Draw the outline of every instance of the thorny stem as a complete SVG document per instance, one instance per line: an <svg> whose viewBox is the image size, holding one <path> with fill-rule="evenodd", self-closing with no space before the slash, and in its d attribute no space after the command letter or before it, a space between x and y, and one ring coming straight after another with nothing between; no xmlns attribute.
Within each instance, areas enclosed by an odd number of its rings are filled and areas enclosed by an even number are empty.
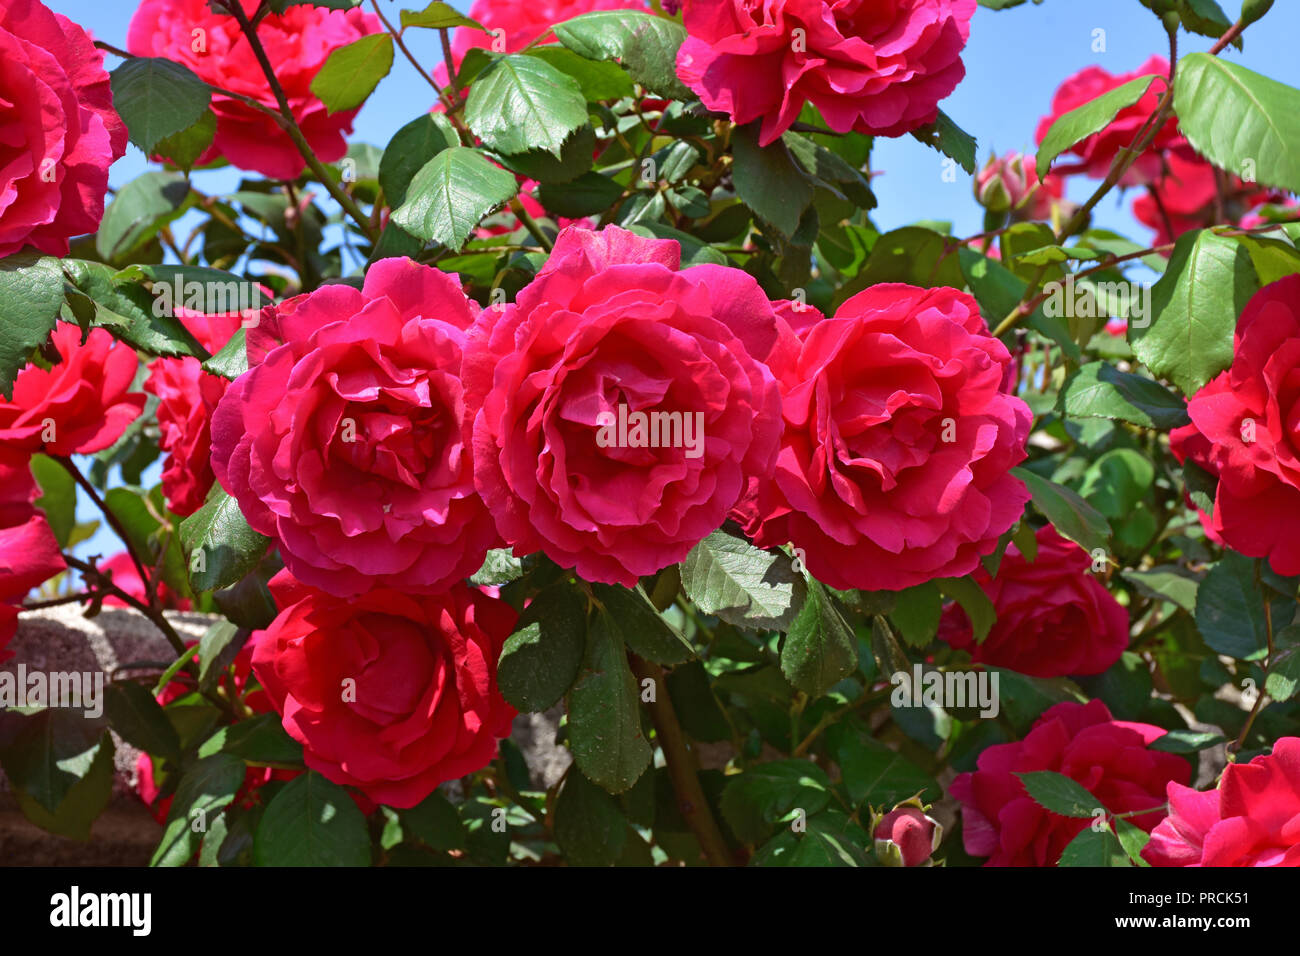
<svg viewBox="0 0 1300 956"><path fill-rule="evenodd" d="M698 778L694 756L690 750L667 691L664 670L657 664L629 654L630 664L639 681L651 679L656 689L655 697L648 705L659 745L663 751L679 810L699 842L710 866L731 866L733 862L725 841L710 808Z"/></svg>
<svg viewBox="0 0 1300 956"><path fill-rule="evenodd" d="M223 0L225 8L238 22L265 76L275 97L284 121L282 127L298 149L316 178L357 225L363 234L373 243L377 238L377 232L373 229L369 220L354 200L333 179L317 158L298 125L283 89L258 35L238 0Z"/></svg>
<svg viewBox="0 0 1300 956"><path fill-rule="evenodd" d="M547 253L551 252L553 248L553 243L545 234L540 227L523 206L521 201L516 197L511 199L509 204L512 211L524 226L527 231L533 236Z"/></svg>
<svg viewBox="0 0 1300 956"><path fill-rule="evenodd" d="M1267 654L1262 668L1267 676L1275 656L1274 629L1272 614L1272 604L1268 594L1260 582L1260 572L1258 562L1256 568L1256 581L1263 595L1267 645ZM1228 755L1232 757L1241 750L1267 695L1262 688L1257 691L1256 698L1251 710L1236 740L1226 748Z"/></svg>
<svg viewBox="0 0 1300 956"><path fill-rule="evenodd" d="M66 470L73 479L87 494L104 516L110 526L122 541L145 587L150 606L156 605L156 596L153 579L147 571L141 558L137 553L128 534L116 515L109 509L94 487L67 456L53 456L55 460Z"/></svg>

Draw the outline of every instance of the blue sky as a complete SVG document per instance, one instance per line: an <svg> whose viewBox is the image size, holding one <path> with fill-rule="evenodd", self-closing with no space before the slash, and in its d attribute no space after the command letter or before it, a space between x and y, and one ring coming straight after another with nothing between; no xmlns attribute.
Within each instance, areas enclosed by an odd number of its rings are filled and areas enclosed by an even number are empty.
<svg viewBox="0 0 1300 956"><path fill-rule="evenodd" d="M1132 70L1153 53L1167 53L1167 42L1159 21L1136 0L1047 0L1000 12L978 9L965 53L966 78L942 108L978 140L980 163L991 151L1032 150L1037 122L1048 110L1053 91L1064 78L1094 62L1115 73ZM956 183L943 182L940 155L907 137L877 141L872 167L883 174L873 182L880 204L872 217L883 230L920 220L952 220L956 234L971 235L981 230L982 212L971 196L971 178L959 172ZM1267 17L1245 33L1245 51L1227 50L1223 55L1291 86L1300 86L1300 60L1295 53L1295 37L1300 34L1300 1L1281 0ZM433 93L399 54L393 70L358 114L353 139L383 147L396 130L429 106ZM96 38L124 47L131 4L117 0L45 0L50 7L89 29ZM1116 193L1106 199L1095 213L1095 222L1142 240L1149 234L1127 212L1128 201ZM430 69L442 58L436 32L411 30L407 39L418 59ZM111 184L118 187L149 168L143 155L132 145L111 172ZM199 186L212 193L234 188L240 174L232 169L196 174ZM118 551L114 540L103 532L77 550L86 553ZM1097 184L1077 177L1069 185L1069 197L1082 202ZM1183 52L1208 49L1212 40L1182 35ZM380 0L386 16L395 21L402 2ZM1221 0L1226 13L1235 20L1239 0ZM1096 30L1104 30L1105 52L1093 52ZM157 464L145 477L150 484L158 480ZM469 0L451 0L456 8L465 9ZM95 517L82 503L82 520ZM423 7L419 0L407 0L407 7Z"/></svg>

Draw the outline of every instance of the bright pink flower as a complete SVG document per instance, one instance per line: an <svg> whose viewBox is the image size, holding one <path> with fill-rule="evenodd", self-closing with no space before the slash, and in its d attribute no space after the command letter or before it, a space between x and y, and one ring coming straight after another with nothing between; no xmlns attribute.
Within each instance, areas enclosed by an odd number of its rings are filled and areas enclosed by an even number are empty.
<svg viewBox="0 0 1300 956"><path fill-rule="evenodd" d="M170 509L179 516L189 516L201 507L215 479L210 459L210 423L212 414L227 388L227 380L204 371L196 358L159 358L149 365L150 375L143 388L160 399L156 414L161 434L160 447L167 456L162 476L163 490Z"/></svg>
<svg viewBox="0 0 1300 956"><path fill-rule="evenodd" d="M29 592L66 568L58 544L43 512L33 506L40 493L25 458L6 455L0 457L0 663L14 656L4 650L16 631L19 605Z"/></svg>
<svg viewBox="0 0 1300 956"><path fill-rule="evenodd" d="M283 14L267 14L258 24L257 33L304 136L319 159L329 163L343 158L356 109L330 113L310 89L311 82L332 52L382 28L378 18L359 9L340 11L304 4L289 7ZM207 0L142 0L129 25L128 50L135 55L168 58L184 65L208 83L250 97L276 111L277 101L250 45L241 35L238 21L230 15L214 13ZM215 94L211 106L218 119L214 143L198 161L202 165L223 156L238 168L255 171L275 179L296 179L307 164L285 131L264 113L237 100ZM249 16L260 6L260 0L240 0Z"/></svg>
<svg viewBox="0 0 1300 956"><path fill-rule="evenodd" d="M1147 749L1167 730L1149 724L1115 720L1100 699L1086 703L1062 702L1043 712L1023 741L987 747L979 756L976 771L958 775L948 790L962 805L963 843L968 854L989 857L985 866L1055 866L1066 845L1093 819L1064 817L1044 809L1028 795L1018 773L1049 770L1072 778L1096 797L1099 805L1114 815L1149 810L1126 819L1149 833L1162 820L1166 785L1190 780L1190 765L1179 755Z"/></svg>
<svg viewBox="0 0 1300 956"><path fill-rule="evenodd" d="M474 48L493 49L497 52L512 53L518 52L540 38L546 37L543 42L556 42L553 35L548 36L551 27L586 13L608 10L629 9L649 12L645 0L538 0L522 3L517 0L474 0L468 15L493 33L466 27L459 28L454 32L452 47L454 60L459 64L469 50Z"/></svg>
<svg viewBox="0 0 1300 956"><path fill-rule="evenodd" d="M1002 391L1011 355L987 330L973 297L949 288L924 289L898 284L879 284L847 300L834 315L811 326L793 365L772 362L783 392L785 430L775 472L738 514L761 548L791 542L807 554L803 561L816 579L840 589L899 590L939 577L969 574L1019 518L1030 493L1008 470L1022 460L1033 415L1023 401Z"/></svg>
<svg viewBox="0 0 1300 956"><path fill-rule="evenodd" d="M1080 160L1079 164L1055 169L1061 175L1080 172L1097 179L1105 178L1120 149L1129 147L1135 140L1139 130L1157 109L1160 96L1168 83L1156 80L1135 105L1122 109L1105 129L1073 145L1061 155L1073 154ZM1168 77L1169 64L1163 57L1153 56L1132 73L1112 75L1100 66L1090 65L1064 81L1054 94L1051 113L1040 121L1036 141L1041 145L1051 125L1064 114L1126 83L1143 76ZM1161 176L1164 151L1172 148L1191 156L1190 149L1178 131L1176 119L1171 116L1162 126L1146 151L1127 171L1121 181L1124 186L1153 182Z"/></svg>
<svg viewBox="0 0 1300 956"><path fill-rule="evenodd" d="M560 234L548 263L511 305L484 310L473 332L476 343L466 360L465 387L479 405L474 428L476 483L503 536L519 555L539 549L591 581L628 584L683 559L693 546L719 527L751 478L769 470L780 432L779 397L770 372L762 362L776 341L778 320L754 278L737 269L704 264L680 270L680 246L676 241L646 239L611 225L598 232L569 227Z"/></svg>
<svg viewBox="0 0 1300 956"><path fill-rule="evenodd" d="M12 400L0 399L0 440L9 449L60 456L97 453L113 444L142 410L147 396L129 390L138 370L138 359L132 348L117 342L105 328L92 329L83 345L81 328L75 323L59 322L50 339L61 360L47 370L31 363L16 376Z"/></svg>
<svg viewBox="0 0 1300 956"><path fill-rule="evenodd" d="M481 769L497 755L497 739L509 735L515 712L500 694L496 682L497 660L518 616L510 606L457 582L441 595L421 597L381 588L352 599L334 598L299 584L285 571L272 578L271 587L281 613L259 639L253 654L253 671L268 693L289 735L304 745L306 765L338 783L357 787L376 802L405 809L419 803L441 783Z"/></svg>
<svg viewBox="0 0 1300 956"><path fill-rule="evenodd" d="M1187 406L1192 423L1170 433L1171 451L1180 462L1189 459L1219 478L1212 517L1200 514L1207 535L1250 557L1267 557L1276 572L1283 575L1300 574L1300 435L1296 425L1300 410L1300 276L1289 276L1262 288L1247 304L1235 328L1233 364L1194 395Z"/></svg>
<svg viewBox="0 0 1300 956"><path fill-rule="evenodd" d="M35 0L5 0L0 11L0 145L0 257L8 256L27 244L56 257L68 255L70 238L97 230L103 214L109 166L124 154L127 141L126 128L113 108L108 74L103 68L103 55L81 27Z"/></svg>
<svg viewBox="0 0 1300 956"><path fill-rule="evenodd" d="M974 662L993 665L1044 678L1102 673L1117 661L1129 643L1129 614L1089 571L1091 557L1080 546L1060 536L1050 524L1037 531L1038 550L1034 562L1028 561L1014 544L1010 544L994 578L981 566L971 575L990 598L998 617L983 643L976 643L970 622L959 604L949 605L940 624L939 637L955 648L968 650Z"/></svg>
<svg viewBox="0 0 1300 956"><path fill-rule="evenodd" d="M1169 814L1154 830L1141 856L1153 866L1300 866L1300 737L1283 737L1274 744L1271 754L1259 755L1247 763L1228 763L1217 789L1200 792L1174 782L1168 783Z"/></svg>
<svg viewBox="0 0 1300 956"><path fill-rule="evenodd" d="M1133 202L1134 217L1157 233L1153 242L1160 244L1171 242L1183 233L1221 223L1230 224L1243 220L1249 210L1265 203L1283 201L1283 194L1253 184L1245 183L1236 176L1218 170L1203 158L1171 152L1167 158L1168 171ZM1223 197L1220 202L1219 177L1223 178Z"/></svg>
<svg viewBox="0 0 1300 956"><path fill-rule="evenodd" d="M711 110L727 113L738 125L761 119L760 145L772 143L794 123L805 103L813 103L832 130L895 137L936 120L938 102L950 94L966 73L960 55L966 43L976 0L892 0L887 4L822 0L770 0L761 4L737 0L685 0L683 17L689 36L678 51L677 74Z"/></svg>
<svg viewBox="0 0 1300 956"><path fill-rule="evenodd" d="M936 848L941 829L935 820L918 807L901 805L883 816L872 831L877 855L884 863L909 867L924 865L928 861Z"/></svg>
<svg viewBox="0 0 1300 956"><path fill-rule="evenodd" d="M474 490L470 440L471 418L460 376L466 333L475 311L451 275L396 257L371 265L362 289L332 284L265 309L257 326L246 331L251 369L229 386L211 423L212 464L217 479L236 500L252 528L275 539L288 568L304 583L341 595L358 594L377 586L392 586L410 593L435 593L477 570L496 538L491 519Z"/></svg>

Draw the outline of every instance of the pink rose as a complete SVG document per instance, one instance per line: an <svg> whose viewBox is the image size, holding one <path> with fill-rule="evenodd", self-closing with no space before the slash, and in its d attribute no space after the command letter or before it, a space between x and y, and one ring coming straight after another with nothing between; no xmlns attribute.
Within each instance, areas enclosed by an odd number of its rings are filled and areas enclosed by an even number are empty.
<svg viewBox="0 0 1300 956"><path fill-rule="evenodd" d="M31 363L16 376L12 400L0 399L0 442L10 449L54 455L91 454L111 446L142 410L147 396L129 391L140 362L131 348L116 341L106 329L92 328L83 345L81 328L75 323L59 322L50 339L61 360L47 370Z"/></svg>
<svg viewBox="0 0 1300 956"><path fill-rule="evenodd" d="M0 140L4 145L4 158L0 170L0 257L8 256L28 244L50 255L67 256L70 238L96 231L103 214L109 166L125 152L128 132L113 108L108 74L103 68L103 57L81 27L35 0L8 0L0 8L0 123Z"/></svg>
<svg viewBox="0 0 1300 956"><path fill-rule="evenodd" d="M887 865L910 867L925 865L941 841L942 828L918 806L900 806L884 815L875 826L873 832L874 849L879 860Z"/></svg>
<svg viewBox="0 0 1300 956"><path fill-rule="evenodd" d="M778 320L754 278L737 269L704 264L680 270L680 247L676 241L645 239L611 225L597 233L572 227L561 232L548 262L511 305L484 310L473 332L477 345L466 360L465 386L478 404L474 428L476 483L503 536L519 555L539 550L591 581L626 584L682 560L694 545L719 527L751 478L769 470L780 433L779 396L770 372L761 362L776 341Z"/></svg>
<svg viewBox="0 0 1300 956"><path fill-rule="evenodd" d="M971 575L990 598L998 616L984 642L976 643L969 619L958 603L946 608L938 636L955 648L969 651L974 662L1009 668L1028 675L1044 678L1102 673L1116 662L1129 643L1129 621L1127 612L1089 571L1092 558L1081 547L1059 535L1050 524L1037 531L1038 548L1035 561L1029 562L1014 544L1010 544L994 578L981 567Z"/></svg>
<svg viewBox="0 0 1300 956"><path fill-rule="evenodd" d="M1288 276L1261 289L1246 305L1235 328L1233 365L1194 394L1187 405L1192 424L1174 430L1170 436L1171 451L1180 462L1190 459L1219 479L1212 516L1200 514L1208 536L1250 557L1267 557L1274 570L1281 575L1300 574L1300 439L1294 427L1300 411L1300 382L1295 369L1300 366L1300 276Z"/></svg>
<svg viewBox="0 0 1300 956"><path fill-rule="evenodd" d="M40 493L25 459L5 455L0 458L0 663L14 656L4 650L16 631L19 606L29 591L66 569L58 544L43 512L33 506Z"/></svg>
<svg viewBox="0 0 1300 956"><path fill-rule="evenodd" d="M304 745L304 762L336 783L357 787L374 801L403 809L418 804L441 783L480 770L497 755L497 739L509 735L515 712L500 694L496 682L497 660L518 616L510 606L457 582L441 595L418 597L383 587L351 599L339 599L302 586L285 571L272 578L271 589L282 612L258 639L252 661L254 673L270 697L287 733Z"/></svg>
<svg viewBox="0 0 1300 956"><path fill-rule="evenodd" d="M346 597L385 585L413 593L435 593L477 570L496 539L490 518L474 490L470 442L471 419L460 377L466 330L475 310L450 275L405 259L385 259L370 267L361 290L337 283L268 307L247 338L251 369L229 386L211 419L212 465L218 481L237 501L250 526L276 540L288 568L303 582Z"/></svg>
<svg viewBox="0 0 1300 956"><path fill-rule="evenodd" d="M989 857L985 866L1055 866L1066 845L1093 819L1064 817L1044 809L1030 797L1017 773L1051 770L1075 780L1096 797L1099 805L1114 815L1149 810L1126 819L1149 833L1161 821L1166 784L1188 782L1191 768L1183 757L1147 748L1167 730L1149 724L1115 720L1100 699L1086 703L1062 702L1042 713L1023 741L990 746L979 755L976 771L958 775L948 790L962 804L963 842L969 855Z"/></svg>
<svg viewBox="0 0 1300 956"><path fill-rule="evenodd" d="M227 387L226 379L205 372L196 358L160 358L149 365L150 375L143 388L160 399L156 414L161 434L160 447L167 456L162 476L163 491L171 511L180 516L189 516L201 507L215 479L210 461L210 418Z"/></svg>
<svg viewBox="0 0 1300 956"><path fill-rule="evenodd" d="M960 56L967 40L976 0L894 0L888 4L829 2L825 0L773 0L760 4L726 0L685 0L683 18L689 35L677 55L677 74L711 110L727 113L739 125L762 118L759 143L767 146L792 126L806 102L816 106L830 128L841 133L852 130L871 135L898 136L936 120L938 103L955 89L965 72Z"/></svg>
<svg viewBox="0 0 1300 956"><path fill-rule="evenodd" d="M1169 815L1154 829L1141 857L1153 866L1300 866L1300 737L1283 737L1274 744L1271 754L1259 755L1247 763L1228 763L1217 789L1200 792L1172 781L1168 785Z"/></svg>
<svg viewBox="0 0 1300 956"><path fill-rule="evenodd" d="M898 590L936 578L969 574L1020 516L1030 493L1008 470L1023 460L1032 416L1023 401L1002 391L1011 357L1003 344L989 334L972 297L952 289L879 284L847 300L833 317L811 325L793 362L772 362L782 389L785 428L775 473L737 513L760 548L791 543L805 552L804 563L817 579L839 589Z"/></svg>
<svg viewBox="0 0 1300 956"><path fill-rule="evenodd" d="M1063 175L1081 172L1097 180L1105 177L1120 149L1129 147L1136 139L1139 130L1157 110L1159 99L1168 83L1154 82L1136 104L1121 110L1105 129L1071 146L1062 156L1072 153L1081 161L1077 165L1057 167L1056 173ZM1054 94L1051 113L1040 121L1036 141L1041 145L1052 124L1064 114L1126 83L1143 76L1168 77L1169 64L1163 57L1153 56L1132 73L1112 75L1100 66L1088 66L1063 82ZM1120 183L1127 186L1152 182L1161 176L1163 151L1173 148L1188 156L1193 154L1177 128L1177 120L1170 116L1142 155L1126 172Z"/></svg>
<svg viewBox="0 0 1300 956"><path fill-rule="evenodd" d="M282 14L268 14L258 23L257 32L298 124L316 156L325 163L342 159L357 108L330 114L309 86L332 52L382 28L378 18L359 9L340 11L304 4L290 7ZM250 45L243 38L236 18L213 12L207 0L141 0L128 29L128 50L135 55L168 58L189 68L204 81L258 101L276 111L277 101ZM215 141L198 162L201 166L223 156L235 166L276 179L297 179L307 164L285 131L265 114L237 100L215 94L211 104L218 121ZM259 0L240 0L249 16L260 6Z"/></svg>
<svg viewBox="0 0 1300 956"><path fill-rule="evenodd" d="M1132 209L1135 218L1156 232L1154 243L1163 244L1171 242L1184 233L1220 223L1234 223L1244 219L1249 210L1265 203L1283 200L1284 195L1253 184L1245 183L1234 175L1220 171L1199 156L1186 157L1172 152L1167 157L1168 171L1149 187L1148 193L1135 198ZM1224 195L1220 201L1219 177L1223 177Z"/></svg>

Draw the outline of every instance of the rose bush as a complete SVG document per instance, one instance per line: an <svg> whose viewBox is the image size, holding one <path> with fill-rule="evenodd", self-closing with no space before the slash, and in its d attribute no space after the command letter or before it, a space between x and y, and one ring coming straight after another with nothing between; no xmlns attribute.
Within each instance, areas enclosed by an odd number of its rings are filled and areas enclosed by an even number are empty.
<svg viewBox="0 0 1300 956"><path fill-rule="evenodd" d="M158 826L154 865L1137 866L1297 865L1300 428L1300 139L1293 116L1300 92L1259 74L1258 15L1287 37L1286 6L1253 3L1231 24L1209 3L1136 1L1124 36L1163 51L1129 74L1114 71L1087 13L1061 3L1051 35L1033 5L973 0L562 0L401 5L233 0L140 0L127 20L73 23L36 0L9 0L0 11L0 766L13 797L0 807L60 836L88 840L125 767ZM15 676L57 666L29 619L81 614L158 633L139 655L114 645L99 716L57 680L43 710L7 697ZM1089 29L1096 59L1044 76L1023 68L1034 49L1088 59L1061 36Z"/></svg>

